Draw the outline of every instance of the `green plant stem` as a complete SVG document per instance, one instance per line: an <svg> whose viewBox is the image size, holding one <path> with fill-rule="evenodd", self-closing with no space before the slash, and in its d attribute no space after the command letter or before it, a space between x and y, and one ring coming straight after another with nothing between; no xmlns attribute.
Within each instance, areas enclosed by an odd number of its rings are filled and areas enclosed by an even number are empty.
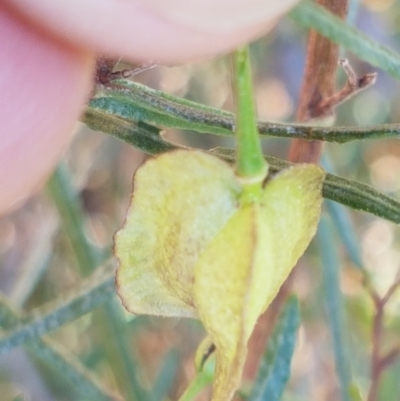
<svg viewBox="0 0 400 401"><path fill-rule="evenodd" d="M236 171L239 177L246 178L259 178L261 182L267 174L268 166L263 155L258 131L256 121L256 114L253 91L252 77L248 47L244 47L235 51L233 58L234 70L234 78L236 109L236 132L237 150Z"/></svg>
<svg viewBox="0 0 400 401"><path fill-rule="evenodd" d="M213 375L206 369L197 374L193 380L186 389L185 391L179 399L179 401L193 401L198 394L207 386L212 382Z"/></svg>
<svg viewBox="0 0 400 401"><path fill-rule="evenodd" d="M48 189L58 209L62 222L62 226L72 244L82 275L87 276L94 271L97 266L101 264L100 254L89 241L85 231L85 219L82 212L79 197L74 187L66 165L62 162L54 172L48 183Z"/></svg>
<svg viewBox="0 0 400 401"><path fill-rule="evenodd" d="M336 370L340 383L341 397L343 401L350 401L349 393L351 380L351 370L349 364L350 359L349 354L349 350L345 335L348 332L345 327L343 297L339 287L339 283L340 265L336 247L331 234L332 231L325 217L322 216L317 234L317 238L319 243L320 254L322 262L323 281L327 312L333 345L335 358Z"/></svg>

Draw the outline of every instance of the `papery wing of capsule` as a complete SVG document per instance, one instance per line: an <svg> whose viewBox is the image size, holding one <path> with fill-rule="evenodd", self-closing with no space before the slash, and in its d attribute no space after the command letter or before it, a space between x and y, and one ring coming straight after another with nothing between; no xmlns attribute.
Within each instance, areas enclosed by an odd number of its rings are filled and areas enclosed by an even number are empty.
<svg viewBox="0 0 400 401"><path fill-rule="evenodd" d="M159 156L146 162L137 172L134 179L134 192L124 226L115 236L115 254L119 260L116 280L118 292L126 309L135 313L168 316L182 316L193 317L197 316L192 297L193 275L194 266L205 247L224 225L237 208L241 188L230 166L216 157L197 151L174 151Z"/></svg>
<svg viewBox="0 0 400 401"><path fill-rule="evenodd" d="M294 167L283 171L267 183L256 201L242 205L239 209L204 250L195 268L194 300L199 316L216 347L216 371L212 401L229 401L240 384L243 366L247 351L247 343L259 316L268 306L315 234L322 202L321 188L324 174L317 166L307 165Z"/></svg>

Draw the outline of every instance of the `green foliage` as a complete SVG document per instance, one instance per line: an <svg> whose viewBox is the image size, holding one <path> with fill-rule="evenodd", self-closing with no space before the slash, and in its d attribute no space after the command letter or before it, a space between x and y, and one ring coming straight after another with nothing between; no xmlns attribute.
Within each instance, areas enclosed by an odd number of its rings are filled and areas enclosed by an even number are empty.
<svg viewBox="0 0 400 401"><path fill-rule="evenodd" d="M325 218L322 218L320 224L317 236L320 248L325 250L321 253L321 257L323 276L323 283L328 317L332 336L333 346L335 356L337 373L341 385L342 399L346 401L350 400L348 393L350 387L351 377L349 370L349 359L350 355L348 347L345 341L345 334L347 330L344 326L343 317L343 301L341 296L339 279L340 265L337 250L332 240L331 236L332 230L329 230L328 223Z"/></svg>
<svg viewBox="0 0 400 401"><path fill-rule="evenodd" d="M301 2L300 5L293 9L290 14L295 21L304 26L315 30L334 42L339 44L359 57L369 63L378 67L394 76L396 78L400 79L400 55L393 50L380 44L361 32L342 21L318 5L307 0Z"/></svg>
<svg viewBox="0 0 400 401"><path fill-rule="evenodd" d="M141 127L140 123L162 127L196 131L202 133L210 133L215 135L232 136L235 124L233 114L226 111L202 105L189 100L183 99L158 91L135 82L120 80L115 83L119 86L100 88L96 93L93 99L89 102L89 106L83 118L84 122L94 129L116 136L123 140L125 135L129 137L133 135L144 140L148 134L136 132L137 126ZM336 143L345 143L358 140L370 139L398 139L400 135L400 127L399 123L362 127L353 126L337 127L324 127L295 124L287 124L259 121L258 126L259 132L262 136L271 137L312 139ZM140 142L132 144L142 150L152 154L152 147L144 148ZM128 122L132 124L123 124L121 120ZM123 88L129 88L128 92Z"/></svg>
<svg viewBox="0 0 400 401"><path fill-rule="evenodd" d="M89 398L107 401L114 401L114 396L107 388L103 387L99 380L95 376L95 375L70 354L64 350L56 343L48 338L38 339L31 344L31 353L53 368L57 373L65 378L71 383L73 383L78 392L83 396L88 396ZM12 330L21 320L25 320L21 312L12 307L6 299L0 297L0 304L2 329ZM25 342L27 338L25 335L21 340ZM16 333L19 333L17 328Z"/></svg>
<svg viewBox="0 0 400 401"><path fill-rule="evenodd" d="M114 271L108 264L105 269L100 269L90 278L82 282L81 287L74 290L72 294L56 300L50 305L46 305L40 310L36 310L32 317L26 316L24 323L2 337L0 341L0 355L8 352L14 348L46 334L51 331L55 330L65 324L82 316L103 303L109 300L114 294Z"/></svg>
<svg viewBox="0 0 400 401"><path fill-rule="evenodd" d="M277 401L281 399L283 391L290 376L291 363L296 343L297 333L300 322L300 314L297 299L293 297L288 300L278 322L275 327L262 358L260 367L250 395L247 401Z"/></svg>

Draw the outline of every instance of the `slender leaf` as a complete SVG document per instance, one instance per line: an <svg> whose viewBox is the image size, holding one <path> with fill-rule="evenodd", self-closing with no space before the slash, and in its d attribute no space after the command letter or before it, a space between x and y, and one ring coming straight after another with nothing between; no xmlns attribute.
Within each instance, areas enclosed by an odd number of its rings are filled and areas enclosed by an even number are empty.
<svg viewBox="0 0 400 401"><path fill-rule="evenodd" d="M27 316L27 322L21 326L16 328L6 335L0 338L0 355L8 352L17 347L35 339L51 331L55 330L66 323L74 320L87 313L96 307L109 300L115 294L114 283L114 269L113 265L109 263L103 269L81 283L80 287L67 296L52 302L51 304Z"/></svg>
<svg viewBox="0 0 400 401"><path fill-rule="evenodd" d="M357 181L344 178L327 173L323 185L323 194L324 198L337 202L343 205L348 206L356 210L361 210L374 215L396 223L400 223L400 202L382 193L369 185L361 183ZM274 168L278 171L286 166L291 165L288 162L271 157L267 157L271 167L271 172Z"/></svg>
<svg viewBox="0 0 400 401"><path fill-rule="evenodd" d="M324 290L327 308L327 313L333 344L336 366L336 370L340 383L341 396L343 401L350 401L349 392L351 379L348 356L349 356L348 348L345 340L344 315L343 300L339 285L339 278L340 264L334 239L331 234L331 230L325 217L322 217L317 235L322 263Z"/></svg>
<svg viewBox="0 0 400 401"><path fill-rule="evenodd" d="M141 368L137 360L133 355L130 345L130 341L128 337L126 321L124 319L122 315L122 311L119 304L111 300L111 302L106 304L106 308L103 314L104 317L110 320L106 328L112 336L112 339L115 346L115 350L114 352L119 360L119 369L123 374L124 376L120 378L120 383L123 384L128 384L129 392L128 394L129 400L142 401L140 400L152 401L148 392L142 385L140 379L140 372Z"/></svg>
<svg viewBox="0 0 400 401"><path fill-rule="evenodd" d="M78 266L81 268L82 274L86 276L95 270L95 269L101 262L100 253L92 244L87 237L84 225L85 220L81 209L80 200L77 192L74 187L67 168L65 164L61 163L56 169L53 175L48 182L48 188L54 200L58 207L62 220L64 230L68 233L68 238L72 243L76 255L78 260Z"/></svg>
<svg viewBox="0 0 400 401"><path fill-rule="evenodd" d="M361 210L374 215L396 223L400 223L400 202L382 193L369 185L327 173L323 188L323 196L326 198L357 210Z"/></svg>
<svg viewBox="0 0 400 401"><path fill-rule="evenodd" d="M363 265L360 248L349 211L343 206L333 201L327 200L325 205L335 226L341 240L352 262L357 268L362 269ZM325 153L322 159L322 164L327 171L334 172L332 164Z"/></svg>
<svg viewBox="0 0 400 401"><path fill-rule="evenodd" d="M212 133L220 135L233 135L234 121L233 114L228 112L206 106L190 101L184 99L171 96L142 85L128 81L122 81L121 87L115 86L112 88L104 88L98 91L95 96L89 103L89 109L101 110L106 113L114 116L123 118L129 121L142 122L155 126L194 130L200 132Z"/></svg>
<svg viewBox="0 0 400 401"><path fill-rule="evenodd" d="M30 345L30 349L34 352L35 356L44 361L51 369L56 371L73 386L84 399L90 399L96 401L102 400L107 401L124 401L120 396L106 388L103 381L94 375L91 370L87 369L76 357L66 351L58 344L48 339L37 340Z"/></svg>
<svg viewBox="0 0 400 401"><path fill-rule="evenodd" d="M290 374L291 361L295 347L298 327L300 322L300 316L298 303L296 298L292 296L287 303L283 311L279 322L275 327L265 352L262 358L261 365L255 382L248 401L279 401L281 397Z"/></svg>
<svg viewBox="0 0 400 401"><path fill-rule="evenodd" d="M71 241L81 272L85 274L96 270L104 256L99 254L87 238L83 222L84 215L78 194L72 182L71 176L65 165L61 165L57 169L50 182L50 191L61 216L67 237ZM97 323L101 325L108 359L114 361L114 371L122 388L128 387L127 401L140 401L147 398L147 393L140 383L137 365L133 359L130 345L125 332L125 323L121 315L121 309L110 298L110 302L105 302L105 308L99 310ZM114 278L110 276L110 281L105 287L107 294L109 291L109 299L114 292ZM49 321L52 322L51 315Z"/></svg>
<svg viewBox="0 0 400 401"><path fill-rule="evenodd" d="M99 109L91 108L86 111L83 121L88 127L94 130L100 131L118 138L138 149L149 154L156 154L174 149L174 145L164 140L160 134L161 130L142 122L131 122L110 115Z"/></svg>
<svg viewBox="0 0 400 401"><path fill-rule="evenodd" d="M345 248L350 259L356 268L363 269L363 263L361 257L357 240L349 211L343 206L339 204L329 200L327 200L325 205L336 228L338 232L340 238Z"/></svg>
<svg viewBox="0 0 400 401"><path fill-rule="evenodd" d="M305 0L292 10L290 14L293 19L304 27L316 30L320 34L337 43L357 55L362 59L382 69L397 78L400 78L400 55L391 49L382 45L335 16L331 13L321 6L312 2Z"/></svg>
<svg viewBox="0 0 400 401"><path fill-rule="evenodd" d="M31 343L29 348L35 356L43 361L59 374L63 378L73 385L76 390L84 397L98 401L115 401L121 399L109 391L86 367L82 365L80 361L64 350L56 343L47 338L43 338ZM17 325L22 319L22 312L13 307L6 299L0 296L0 326L5 329L11 329Z"/></svg>
<svg viewBox="0 0 400 401"><path fill-rule="evenodd" d="M11 292L9 296L10 301L17 306L21 307L26 303L37 287L41 279L46 272L52 259L53 253L52 251L54 234L58 231L58 225L52 216L44 221L42 226L38 230L30 249L29 256L24 260L23 264L19 267L18 278L14 284Z"/></svg>
<svg viewBox="0 0 400 401"><path fill-rule="evenodd" d="M327 174L323 186L323 196L326 198L357 210L361 210L395 223L400 223L400 202L382 193L370 186L353 180L347 179L331 174ZM134 146L136 141L140 142L140 149L151 154L156 154L165 150L178 147L164 140L159 136L154 139L151 135L146 138L147 142L146 144L140 138L136 138L134 129L128 133L125 129L125 124L128 126L127 122L122 121L122 127L120 130L121 120L114 118L110 121L107 117L108 124L103 126L100 125L96 127L106 133L108 133ZM268 156L266 158L270 165L271 170L276 172L290 165L289 162ZM212 151L228 160L234 161L234 150L217 148ZM89 126L93 122L90 119ZM145 149L149 143L148 150Z"/></svg>
<svg viewBox="0 0 400 401"><path fill-rule="evenodd" d="M392 198L382 193L370 186L354 180L347 179L327 173L323 185L323 194L324 198L329 199L357 210L361 210L396 223L400 223L400 201ZM270 165L270 171L275 173L291 165L290 162L270 156L265 156ZM234 160L234 151L230 149L216 148L211 151L228 160Z"/></svg>
<svg viewBox="0 0 400 401"><path fill-rule="evenodd" d="M116 117L134 123L129 128L138 130L139 123L166 128L174 128L218 135L232 136L235 128L235 117L232 113L169 95L134 82L123 80L119 82L120 86L99 89L94 98L90 101L83 121L97 130L104 131L103 125L107 126L108 120ZM261 135L279 137L292 139L296 138L318 140L340 143L344 143L356 140L395 138L400 138L400 124L385 124L376 126L354 127L327 127L292 124L286 124L271 122L258 122L258 128ZM137 132L136 136L144 136L148 135L145 128L142 132Z"/></svg>
<svg viewBox="0 0 400 401"><path fill-rule="evenodd" d="M167 398L167 394L172 387L174 381L179 367L179 356L176 350L172 349L167 354L164 359L162 366L154 383L152 387L151 396L151 401L161 401Z"/></svg>

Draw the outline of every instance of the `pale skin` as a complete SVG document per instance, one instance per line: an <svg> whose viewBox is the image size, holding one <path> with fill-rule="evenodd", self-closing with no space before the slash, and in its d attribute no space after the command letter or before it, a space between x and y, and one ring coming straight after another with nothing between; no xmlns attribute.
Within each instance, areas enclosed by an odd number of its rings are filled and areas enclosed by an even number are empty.
<svg viewBox="0 0 400 401"><path fill-rule="evenodd" d="M295 4L296 0L151 0L57 0L3 0L0 5L0 82L0 215L8 213L20 206L25 199L41 187L67 148L75 124L90 94L96 53L105 53L114 57L122 57L138 64L156 63L174 65L227 53L240 45L255 39L270 30L277 18Z"/></svg>

